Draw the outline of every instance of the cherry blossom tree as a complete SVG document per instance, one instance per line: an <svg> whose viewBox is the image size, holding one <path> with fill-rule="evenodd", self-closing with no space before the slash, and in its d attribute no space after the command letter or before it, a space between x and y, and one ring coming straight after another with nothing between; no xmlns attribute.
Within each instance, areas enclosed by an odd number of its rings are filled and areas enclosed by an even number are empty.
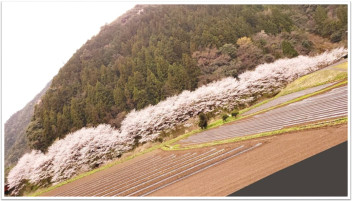
<svg viewBox="0 0 352 201"><path fill-rule="evenodd" d="M347 49L339 48L313 57L299 56L292 59L281 59L269 64L258 65L253 71L248 71L240 75L238 80L230 77L203 86L193 91L184 91L180 94L168 98L153 106L149 106L138 111L134 110L130 112L122 122L119 130L114 129L109 125L102 124L94 128L83 128L67 135L64 139L58 140L51 145L46 153L35 150L24 155L10 172L8 176L9 187L13 189L12 195L19 195L24 186L26 181L38 186L43 186L57 183L70 178L78 174L92 169L119 156L123 153L131 150L136 142L142 143L155 140L163 130L171 129L180 124L201 113L211 112L220 107L232 109L240 105L252 103L264 94L274 94L278 92L289 83L298 78L333 63L347 53Z"/></svg>

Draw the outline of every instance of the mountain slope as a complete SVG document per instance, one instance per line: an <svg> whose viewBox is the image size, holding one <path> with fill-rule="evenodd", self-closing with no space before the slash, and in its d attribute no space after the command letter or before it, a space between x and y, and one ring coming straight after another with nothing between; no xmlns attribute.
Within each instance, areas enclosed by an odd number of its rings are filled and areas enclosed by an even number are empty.
<svg viewBox="0 0 352 201"><path fill-rule="evenodd" d="M4 145L5 155L5 167L9 167L18 162L18 160L25 152L30 151L27 141L26 134L26 130L31 120L32 114L33 116L35 106L48 89L51 83L51 80L38 95L36 95L30 102L26 104L26 106L11 116L6 122L4 126L4 137L5 141Z"/></svg>
<svg viewBox="0 0 352 201"><path fill-rule="evenodd" d="M133 109L141 109L148 105L154 105L166 98L186 90L193 90L200 86L227 76L239 77L238 75L264 62L271 62L282 57L294 57L298 55L312 55L342 45L329 42L331 40L335 42L347 40L344 31L348 26L343 22L348 15L336 11L347 10L346 5L322 6L312 5L308 6L256 5L139 5L134 8L110 24L102 27L101 31L78 50L54 78L49 89L36 109L27 131L30 148L45 151L57 138L62 139L67 133L75 131L85 126L95 126L103 122L119 128L125 113ZM310 29L306 28L306 23L312 25ZM330 31L337 29L338 33Z"/></svg>

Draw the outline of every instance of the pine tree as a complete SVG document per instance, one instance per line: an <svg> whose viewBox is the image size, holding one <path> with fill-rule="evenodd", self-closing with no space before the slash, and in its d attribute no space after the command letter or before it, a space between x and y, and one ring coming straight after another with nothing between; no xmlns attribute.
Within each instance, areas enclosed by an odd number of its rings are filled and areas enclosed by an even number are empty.
<svg viewBox="0 0 352 201"><path fill-rule="evenodd" d="M148 102L149 103L153 105L154 105L160 101L161 97L161 90L162 84L150 70L148 68L147 76L146 87L146 91Z"/></svg>

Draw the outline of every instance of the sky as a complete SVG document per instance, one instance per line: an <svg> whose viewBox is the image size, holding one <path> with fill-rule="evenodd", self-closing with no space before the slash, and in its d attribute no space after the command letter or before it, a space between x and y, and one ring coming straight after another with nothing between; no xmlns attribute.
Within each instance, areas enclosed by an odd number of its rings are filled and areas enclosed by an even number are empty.
<svg viewBox="0 0 352 201"><path fill-rule="evenodd" d="M93 36L98 34L102 26L113 21L128 10L134 7L135 3L126 1L124 2L2 2L2 67L1 71L2 85L2 122L4 123L16 112L20 110L37 95L58 72L59 70L82 45Z"/></svg>

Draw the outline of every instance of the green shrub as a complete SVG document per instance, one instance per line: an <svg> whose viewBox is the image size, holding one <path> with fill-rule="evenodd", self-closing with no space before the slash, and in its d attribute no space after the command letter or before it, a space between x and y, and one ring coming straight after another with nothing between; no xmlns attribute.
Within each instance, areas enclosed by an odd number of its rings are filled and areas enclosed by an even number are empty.
<svg viewBox="0 0 352 201"><path fill-rule="evenodd" d="M206 128L208 124L207 123L208 120L206 115L204 113L200 113L199 116L199 121L198 126L203 129L204 129Z"/></svg>
<svg viewBox="0 0 352 201"><path fill-rule="evenodd" d="M236 56L237 49L235 45L233 44L226 44L222 46L222 48L221 46L219 50L222 54L226 54L230 56L231 58L235 58Z"/></svg>
<svg viewBox="0 0 352 201"><path fill-rule="evenodd" d="M222 116L222 120L225 122L227 120L228 116L227 114L223 114Z"/></svg>
<svg viewBox="0 0 352 201"><path fill-rule="evenodd" d="M264 58L265 62L270 63L274 61L275 60L274 56L270 54L266 54L265 56L264 54Z"/></svg>
<svg viewBox="0 0 352 201"><path fill-rule="evenodd" d="M236 117L239 113L239 111L237 110L233 110L231 113L232 118L233 117Z"/></svg>
<svg viewBox="0 0 352 201"><path fill-rule="evenodd" d="M302 42L302 46L307 49L311 50L313 46L313 43L309 40L305 40Z"/></svg>
<svg viewBox="0 0 352 201"><path fill-rule="evenodd" d="M294 48L291 43L285 40L284 40L281 45L282 47L283 54L288 57L291 58L298 56L298 54L296 50Z"/></svg>
<svg viewBox="0 0 352 201"><path fill-rule="evenodd" d="M335 43L340 42L342 38L342 34L341 31L337 31L333 33L330 37L331 42Z"/></svg>

